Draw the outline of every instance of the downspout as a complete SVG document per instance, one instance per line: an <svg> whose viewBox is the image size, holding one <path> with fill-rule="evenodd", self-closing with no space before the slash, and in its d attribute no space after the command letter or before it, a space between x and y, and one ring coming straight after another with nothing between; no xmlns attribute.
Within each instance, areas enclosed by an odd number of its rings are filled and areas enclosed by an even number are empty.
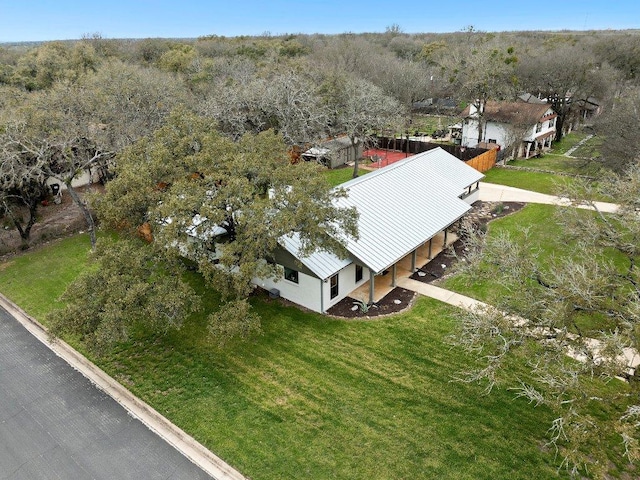
<svg viewBox="0 0 640 480"><path fill-rule="evenodd" d="M323 295L324 291L323 287L324 283L325 282L321 279L319 279L320 289L320 309L322 314L325 314L324 305Z"/></svg>
<svg viewBox="0 0 640 480"><path fill-rule="evenodd" d="M369 296L369 304L373 304L374 302L375 281L375 273L369 268L370 277Z"/></svg>

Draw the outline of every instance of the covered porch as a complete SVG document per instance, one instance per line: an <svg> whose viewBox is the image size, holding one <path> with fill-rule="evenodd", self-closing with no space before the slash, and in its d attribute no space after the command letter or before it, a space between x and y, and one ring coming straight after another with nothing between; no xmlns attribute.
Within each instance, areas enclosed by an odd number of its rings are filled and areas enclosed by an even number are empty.
<svg viewBox="0 0 640 480"><path fill-rule="evenodd" d="M443 250L453 243L458 239L457 235L447 230L443 230L392 266L379 275L372 275L371 279L360 286L349 294L349 297L371 304L379 301L393 290L397 285L399 278L408 278L419 268L423 266L430 261Z"/></svg>

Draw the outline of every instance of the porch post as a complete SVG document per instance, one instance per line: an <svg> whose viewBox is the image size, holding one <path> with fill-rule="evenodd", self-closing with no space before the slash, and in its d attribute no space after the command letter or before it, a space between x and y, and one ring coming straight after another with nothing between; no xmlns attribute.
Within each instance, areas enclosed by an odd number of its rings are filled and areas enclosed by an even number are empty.
<svg viewBox="0 0 640 480"><path fill-rule="evenodd" d="M411 263L411 271L413 274L416 270L417 253L417 249L412 252Z"/></svg>
<svg viewBox="0 0 640 480"><path fill-rule="evenodd" d="M374 301L374 296L375 282L374 277L375 279L375 274L371 269L369 270L370 276L369 299L369 303L372 304Z"/></svg>
<svg viewBox="0 0 640 480"><path fill-rule="evenodd" d="M432 258L432 237L429 241L428 254L428 259L431 260Z"/></svg>
<svg viewBox="0 0 640 480"><path fill-rule="evenodd" d="M443 250L447 245L447 236L448 232L446 228L444 229L444 233Z"/></svg>
<svg viewBox="0 0 640 480"><path fill-rule="evenodd" d="M395 288L396 286L396 264L393 264L392 269L392 281L391 286Z"/></svg>

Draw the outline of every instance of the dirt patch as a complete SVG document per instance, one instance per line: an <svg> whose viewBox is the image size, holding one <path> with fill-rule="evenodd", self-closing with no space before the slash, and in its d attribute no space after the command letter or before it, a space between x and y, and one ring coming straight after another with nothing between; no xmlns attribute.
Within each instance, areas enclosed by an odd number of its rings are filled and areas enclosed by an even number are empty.
<svg viewBox="0 0 640 480"><path fill-rule="evenodd" d="M12 261L8 261L0 263L0 271L1 271L7 268L15 262Z"/></svg>
<svg viewBox="0 0 640 480"><path fill-rule="evenodd" d="M86 223L79 208L68 193L63 192L60 203L56 204L51 199L39 207L37 221L32 228L29 242L25 247L17 230L9 220L5 217L0 218L0 257L10 256L35 247L57 238L65 237L86 229ZM103 188L100 184L78 188L81 198L90 193L99 191Z"/></svg>
<svg viewBox="0 0 640 480"><path fill-rule="evenodd" d="M416 296L415 292L397 287L379 301L371 305L365 310L361 308L361 302L351 297L346 297L326 311L327 314L332 316L346 318L358 318L363 319L382 316L400 312L411 306Z"/></svg>

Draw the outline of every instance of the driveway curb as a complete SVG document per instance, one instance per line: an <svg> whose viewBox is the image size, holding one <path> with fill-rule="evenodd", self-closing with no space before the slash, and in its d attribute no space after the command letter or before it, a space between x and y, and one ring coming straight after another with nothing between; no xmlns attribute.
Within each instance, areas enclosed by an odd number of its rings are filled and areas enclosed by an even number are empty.
<svg viewBox="0 0 640 480"><path fill-rule="evenodd" d="M217 480L248 480L243 475L207 449L184 431L173 424L150 406L135 396L115 380L62 340L51 341L45 327L0 293L0 305L22 324L30 333L93 383L122 406L133 416L208 474Z"/></svg>

